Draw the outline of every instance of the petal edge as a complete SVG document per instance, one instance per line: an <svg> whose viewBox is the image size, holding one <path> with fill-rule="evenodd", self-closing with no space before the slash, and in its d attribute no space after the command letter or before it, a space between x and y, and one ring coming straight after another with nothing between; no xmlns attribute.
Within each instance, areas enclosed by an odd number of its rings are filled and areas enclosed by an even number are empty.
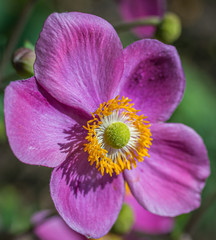
<svg viewBox="0 0 216 240"><path fill-rule="evenodd" d="M146 159L143 163L138 165L137 168L130 172L129 171L125 172L125 177L133 195L141 205L152 213L164 216L174 216L189 212L199 207L201 199L201 192L205 184L206 179L210 174L209 162L205 146L200 136L192 129L182 124L155 124L152 126L153 144L150 150L150 159Z"/></svg>

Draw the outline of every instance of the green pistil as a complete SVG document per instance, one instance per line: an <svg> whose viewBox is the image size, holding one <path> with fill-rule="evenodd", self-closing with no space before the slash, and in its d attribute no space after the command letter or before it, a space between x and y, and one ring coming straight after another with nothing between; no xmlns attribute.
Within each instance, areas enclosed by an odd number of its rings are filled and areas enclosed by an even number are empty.
<svg viewBox="0 0 216 240"><path fill-rule="evenodd" d="M125 123L121 122L115 122L111 124L106 128L104 136L106 143L110 146L116 149L119 149L125 146L126 146L129 141L130 137L130 132L128 127Z"/></svg>

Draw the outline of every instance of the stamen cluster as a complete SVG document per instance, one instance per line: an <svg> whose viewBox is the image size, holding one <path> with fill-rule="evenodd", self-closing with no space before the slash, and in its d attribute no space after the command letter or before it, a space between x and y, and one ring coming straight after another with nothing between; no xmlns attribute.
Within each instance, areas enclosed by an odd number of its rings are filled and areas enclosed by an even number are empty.
<svg viewBox="0 0 216 240"><path fill-rule="evenodd" d="M127 98L123 97L120 100L118 95L116 98L110 100L106 103L100 104L99 108L92 114L92 119L87 122L87 126L83 126L88 132L86 139L89 143L84 144L84 151L87 151L89 154L88 160L92 166L94 163L99 172L100 170L103 176L104 172L109 173L111 177L114 171L117 175L127 169L129 170L136 167L137 161L141 163L144 159L144 157L149 157L148 150L150 146L152 141L149 121L145 120L148 117L141 115L137 115L138 110L132 107L135 104L130 104L131 100ZM130 139L127 145L119 149L113 148L107 144L104 138L104 134L107 127L114 122L120 122L125 123L128 127L130 131Z"/></svg>

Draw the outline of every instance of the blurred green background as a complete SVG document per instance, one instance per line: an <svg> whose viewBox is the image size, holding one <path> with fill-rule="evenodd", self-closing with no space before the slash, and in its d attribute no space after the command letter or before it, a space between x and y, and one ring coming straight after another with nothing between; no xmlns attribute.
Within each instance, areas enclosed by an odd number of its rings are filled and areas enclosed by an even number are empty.
<svg viewBox="0 0 216 240"><path fill-rule="evenodd" d="M12 233L21 232L29 227L29 220L32 214L41 209L54 207L49 194L49 181L51 169L23 164L16 159L9 147L4 129L3 100L4 89L10 81L20 79L13 68L11 62L11 54L27 40L34 44L37 40L45 20L49 14L55 11L59 12L66 11L76 11L92 13L100 16L106 19L113 24L118 23L121 19L117 10L117 6L114 0L38 0L33 1L25 0L0 0L0 62L2 61L6 47L13 37L13 43L8 55L5 59L3 68L0 73L1 82L0 91L0 209L0 232L8 232ZM183 123L193 128L202 136L207 147L211 164L211 175L208 180L203 195L204 203L216 189L216 110L216 33L215 29L216 15L216 0L169 0L167 6L168 10L176 13L180 16L183 26L182 36L174 43L181 57L183 64L186 77L186 91L182 102L169 121ZM207 209L193 230L192 239L203 240L216 239L216 222L215 218L216 212L216 201L212 203ZM185 216L181 216L177 218L174 235L178 236L182 228L190 218L191 214ZM138 39L130 32L119 33L124 47ZM23 20L26 24L18 25ZM17 34L17 27L19 30Z"/></svg>

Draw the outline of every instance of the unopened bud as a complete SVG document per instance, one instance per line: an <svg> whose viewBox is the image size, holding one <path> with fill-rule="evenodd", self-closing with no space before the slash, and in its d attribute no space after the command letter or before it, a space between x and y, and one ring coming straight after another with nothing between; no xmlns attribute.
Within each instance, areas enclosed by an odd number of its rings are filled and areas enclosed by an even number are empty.
<svg viewBox="0 0 216 240"><path fill-rule="evenodd" d="M158 26L154 37L163 42L170 44L177 40L180 37L181 33L181 23L180 19L176 14L172 13L166 13L162 21Z"/></svg>
<svg viewBox="0 0 216 240"><path fill-rule="evenodd" d="M134 221L134 215L132 210L130 206L129 205L124 203L117 219L111 230L111 232L118 234L126 234L130 232L132 228Z"/></svg>
<svg viewBox="0 0 216 240"><path fill-rule="evenodd" d="M34 51L28 48L20 48L16 50L13 56L12 61L14 67L17 73L22 77L26 78L30 77L34 75L33 66L36 56Z"/></svg>

